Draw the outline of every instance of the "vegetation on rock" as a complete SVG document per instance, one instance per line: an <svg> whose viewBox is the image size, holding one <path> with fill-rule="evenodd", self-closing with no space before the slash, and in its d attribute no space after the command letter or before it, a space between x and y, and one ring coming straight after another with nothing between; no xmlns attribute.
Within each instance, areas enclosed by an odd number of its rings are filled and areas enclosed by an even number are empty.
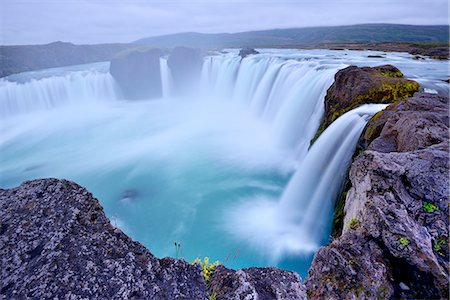
<svg viewBox="0 0 450 300"><path fill-rule="evenodd" d="M330 124L345 113L361 105L371 103L383 103L385 104L398 102L412 96L420 89L420 85L416 82L411 80L405 79L401 71L395 67L390 65L375 67L366 67L360 68L351 66L337 72L335 76L335 83L329 88L325 97L325 113L315 137L311 141L312 145L315 141Z"/></svg>
<svg viewBox="0 0 450 300"><path fill-rule="evenodd" d="M220 264L219 261L212 263L209 262L209 257L205 257L203 260L203 262L201 259L197 258L194 260L193 264L199 264L202 268L204 278L206 283L208 284L210 281L211 276L214 272L217 266Z"/></svg>

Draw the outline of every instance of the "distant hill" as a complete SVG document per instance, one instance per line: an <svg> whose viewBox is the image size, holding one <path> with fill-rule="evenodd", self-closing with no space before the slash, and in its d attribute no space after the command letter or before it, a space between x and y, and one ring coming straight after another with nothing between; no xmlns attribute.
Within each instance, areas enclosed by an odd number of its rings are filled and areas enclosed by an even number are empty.
<svg viewBox="0 0 450 300"><path fill-rule="evenodd" d="M50 44L40 45L0 46L0 77L7 76L16 73L41 69L96 62L109 60L117 53L132 46L129 44L109 44L87 45L75 45L71 43L61 42L55 42Z"/></svg>
<svg viewBox="0 0 450 300"><path fill-rule="evenodd" d="M422 26L414 25L374 24L364 24L360 25L339 26L331 27L319 27L280 29L234 33L205 34L190 32L151 37L140 39L133 43L162 47L186 46L204 48L236 47L249 46L259 47L270 46L300 45L326 43L359 43L382 42L449 42L449 26L445 25Z"/></svg>

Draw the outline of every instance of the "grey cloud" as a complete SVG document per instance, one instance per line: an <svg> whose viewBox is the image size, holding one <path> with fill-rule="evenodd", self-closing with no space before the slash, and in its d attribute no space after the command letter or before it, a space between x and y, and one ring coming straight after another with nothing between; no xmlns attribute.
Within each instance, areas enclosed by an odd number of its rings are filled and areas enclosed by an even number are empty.
<svg viewBox="0 0 450 300"><path fill-rule="evenodd" d="M147 36L189 31L206 32L232 32L276 28L374 23L443 24L448 24L448 0L380 0L376 1L358 0L295 0L261 0L257 1L229 0L175 0L155 1L133 0L129 1L107 0L96 0L92 1L82 0L1 0L0 44L26 44L45 43L57 40L67 41L78 43L127 42Z"/></svg>

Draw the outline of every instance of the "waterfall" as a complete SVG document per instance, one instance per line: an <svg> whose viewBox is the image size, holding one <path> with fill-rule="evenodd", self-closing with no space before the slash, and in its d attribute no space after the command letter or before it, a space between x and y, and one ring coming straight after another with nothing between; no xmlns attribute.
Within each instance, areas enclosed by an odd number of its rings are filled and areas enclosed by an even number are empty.
<svg viewBox="0 0 450 300"><path fill-rule="evenodd" d="M167 98L170 97L171 93L172 85L172 81L171 77L170 70L167 63L167 59L163 58L160 58L160 69L162 88L163 98Z"/></svg>
<svg viewBox="0 0 450 300"><path fill-rule="evenodd" d="M198 101L232 101L241 105L256 117L269 124L273 135L286 150L295 150L296 156L300 159L306 154L310 141L318 128L323 111L323 100L326 90L332 83L334 75L341 65L326 68L318 62L300 61L271 56L250 56L242 59L235 54L225 54L205 57L200 78L200 91L197 96ZM14 82L7 79L0 80L0 115L4 117L21 113L47 109L66 104L77 104L88 105L93 101L109 101L121 98L113 78L107 72L96 69L69 71L64 72L65 68L60 68L56 75L34 78L23 83ZM174 94L171 73L166 58L160 58L160 67L163 98L169 98ZM104 62L103 67L108 66Z"/></svg>
<svg viewBox="0 0 450 300"><path fill-rule="evenodd" d="M358 140L366 123L373 115L387 106L383 104L367 104L352 110L343 115L330 125L313 145L308 153L289 182L279 202L279 210L280 218L288 222L297 224L308 238L318 243L325 241L320 241L330 226L330 215L334 206L334 201L337 197L349 166Z"/></svg>
<svg viewBox="0 0 450 300"><path fill-rule="evenodd" d="M70 72L62 76L53 76L37 79L33 78L23 83L12 81L5 79L0 79L0 116L5 117L37 110L43 110L48 109L66 104L75 104L88 103L92 101L110 101L118 98L118 95L113 78L109 73L94 71L77 71L75 72Z"/></svg>
<svg viewBox="0 0 450 300"><path fill-rule="evenodd" d="M252 244L255 248L264 249L266 253L270 253L273 263L277 263L287 255L295 255L312 253L321 245L327 242L329 232L331 228L331 216L334 205L349 166L358 140L367 122L374 114L388 106L383 104L367 104L352 110L341 116L328 127L310 149L291 178L280 198L276 200L259 198L250 199L230 209L226 217L228 221L227 230L241 240ZM241 217L245 211L245 218Z"/></svg>
<svg viewBox="0 0 450 300"><path fill-rule="evenodd" d="M36 177L60 177L78 179L104 197L107 208L118 214L139 241L150 244L160 256L170 255L171 241L184 239L188 256L208 254L220 260L225 258L229 251L240 248L240 267L281 264L285 258L296 260L301 255L311 255L328 238L333 207L358 139L368 119L385 105L365 105L346 113L330 125L309 150L310 142L317 130L324 112L324 96L338 70L346 66L339 60L305 59L273 51L241 58L236 52L213 55L204 58L200 76L195 94L184 95L174 92L174 82L165 57L160 58L159 71L163 93L160 99L133 101L124 100L119 86L108 72L108 63L70 67L14 75L0 80L0 136L0 144L3 150L0 162L0 171L9 184ZM125 191L136 191L136 199L125 203L122 199ZM40 113L62 105L71 105L66 109ZM31 113L22 118L7 118L23 113ZM151 232L145 228L161 228Z"/></svg>
<svg viewBox="0 0 450 300"><path fill-rule="evenodd" d="M289 150L295 150L299 159L306 154L310 141L319 126L323 111L323 100L327 89L332 84L334 75L340 66L335 66L331 68L325 68L317 62L301 61L271 57L250 56L242 59L233 55L207 57L204 62L201 79L202 96L220 98L226 101L235 101L248 109L256 116L270 124L274 136L281 146Z"/></svg>

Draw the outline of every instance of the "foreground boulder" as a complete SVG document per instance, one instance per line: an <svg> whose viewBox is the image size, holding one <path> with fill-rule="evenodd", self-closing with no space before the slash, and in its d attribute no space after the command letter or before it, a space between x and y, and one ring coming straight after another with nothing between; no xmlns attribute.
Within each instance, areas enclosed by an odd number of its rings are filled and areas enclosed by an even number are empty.
<svg viewBox="0 0 450 300"><path fill-rule="evenodd" d="M53 179L43 179L25 182L17 188L4 190L0 188L0 298L13 299L148 299L208 299L209 294L200 265L169 258L159 259L155 257L142 245L132 240L121 231L111 225L98 201L85 189L70 181ZM271 299L302 299L305 288L297 274L272 268L253 268L242 271L233 271L219 266L217 277L209 281L207 285L216 287L214 296L218 299L230 299L231 292L226 286L231 285L235 291L233 295L241 295L238 291L253 289L245 299L270 299L266 295L275 296ZM249 274L247 282L232 274ZM248 281L252 282L253 286L248 286ZM274 291L269 294L265 291Z"/></svg>
<svg viewBox="0 0 450 300"><path fill-rule="evenodd" d="M314 142L318 137L332 122L345 113L363 104L372 103L394 103L412 96L415 92L419 91L420 85L416 82L411 80L407 80L401 72L395 67L391 65L384 65L376 67L362 67L350 66L337 72L335 76L335 81L327 91L325 98L325 112L319 129L315 137L312 142Z"/></svg>
<svg viewBox="0 0 450 300"><path fill-rule="evenodd" d="M449 180L449 122L448 111L449 99L430 94L418 93L413 97L389 106L386 110L375 115L368 124L362 138L362 145L366 150L355 159L349 174L351 187L347 194L344 211L345 218L341 236L336 239L328 246L321 248L315 256L306 284L310 298L338 299L383 298L406 299L439 299L448 297L449 263L448 232L449 225L448 214Z"/></svg>
<svg viewBox="0 0 450 300"><path fill-rule="evenodd" d="M162 54L162 51L158 49L140 49L121 53L111 60L110 68L110 72L120 87L124 97L127 99L144 99L157 98L162 96L162 82L160 68L160 58Z"/></svg>
<svg viewBox="0 0 450 300"><path fill-rule="evenodd" d="M173 82L173 92L175 95L186 94L192 93L198 85L200 78L203 60L198 51L192 48L184 47L176 47L171 53L168 58L168 66L170 70Z"/></svg>
<svg viewBox="0 0 450 300"><path fill-rule="evenodd" d="M306 299L306 289L301 280L298 274L276 268L248 268L235 271L219 266L213 274L210 285L208 283L208 293L217 299Z"/></svg>

